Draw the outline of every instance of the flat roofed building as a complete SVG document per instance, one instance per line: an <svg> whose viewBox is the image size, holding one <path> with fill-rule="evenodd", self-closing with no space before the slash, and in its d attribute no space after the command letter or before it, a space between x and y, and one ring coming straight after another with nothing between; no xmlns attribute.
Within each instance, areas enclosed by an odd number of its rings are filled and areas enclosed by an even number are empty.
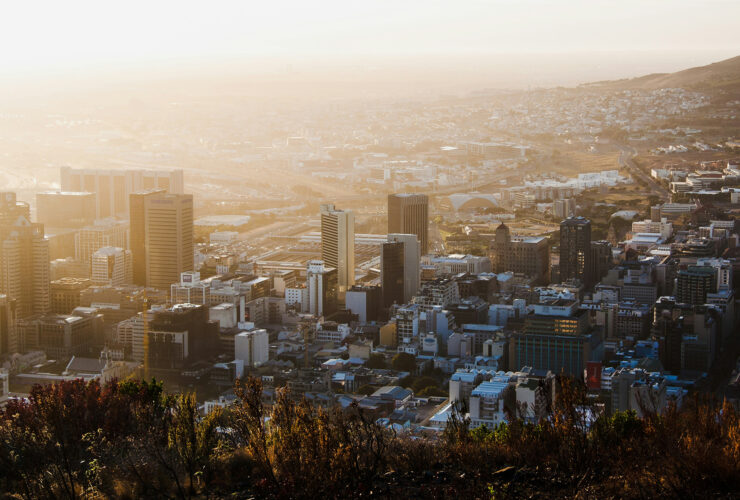
<svg viewBox="0 0 740 500"><path fill-rule="evenodd" d="M333 204L321 205L320 213L321 223L321 258L327 266L337 268L339 293L341 297L355 282L355 249L354 216L352 211L336 209Z"/></svg>
<svg viewBox="0 0 740 500"><path fill-rule="evenodd" d="M36 194L37 212L37 220L47 227L60 228L79 228L92 224L95 219L96 195L90 192L50 191Z"/></svg>
<svg viewBox="0 0 740 500"><path fill-rule="evenodd" d="M146 285L165 290L172 284L179 281L181 273L193 270L194 262L193 223L193 195L158 194L145 198L145 224L144 228L146 261Z"/></svg>
<svg viewBox="0 0 740 500"><path fill-rule="evenodd" d="M390 194L388 197L388 233L405 234L415 234L420 242L420 250L422 256L428 254L428 240L429 206L428 196L423 194Z"/></svg>
<svg viewBox="0 0 740 500"><path fill-rule="evenodd" d="M498 273L511 272L534 278L537 283L548 282L550 257L548 240L544 237L511 236L508 226L502 223L496 230L495 236L491 246L492 253L491 260L494 272Z"/></svg>
<svg viewBox="0 0 740 500"><path fill-rule="evenodd" d="M114 216L126 216L129 211L129 198L132 193L148 190L161 190L173 194L184 194L184 179L183 170L157 170L125 169L115 170L93 169L74 169L66 166L60 168L61 184L61 189L65 191L84 191L96 194L96 208L93 219Z"/></svg>

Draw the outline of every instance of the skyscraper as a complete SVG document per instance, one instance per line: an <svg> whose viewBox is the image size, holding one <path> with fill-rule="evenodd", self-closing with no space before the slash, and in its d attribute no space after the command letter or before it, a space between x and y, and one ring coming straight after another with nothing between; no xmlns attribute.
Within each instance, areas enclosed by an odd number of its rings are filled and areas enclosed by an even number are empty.
<svg viewBox="0 0 740 500"><path fill-rule="evenodd" d="M15 192L4 192L0 194L0 226L9 225L13 224L19 216L23 216L30 221L30 208L29 203L17 201Z"/></svg>
<svg viewBox="0 0 740 500"><path fill-rule="evenodd" d="M141 286L146 286L146 236L145 232L146 220L146 214L145 205L148 198L164 194L165 190L150 190L131 194L130 197L130 239L130 247L132 254L133 278L135 284Z"/></svg>
<svg viewBox="0 0 740 500"><path fill-rule="evenodd" d="M346 290L354 284L355 262L354 239L354 214L350 211L335 209L334 204L321 205L321 258L327 266L337 268L339 297L343 297Z"/></svg>
<svg viewBox="0 0 740 500"><path fill-rule="evenodd" d="M566 281L572 279L578 279L588 287L592 284L591 272L593 268L591 262L592 257L591 244L591 221L582 217L569 217L560 223L560 260L559 267L561 280Z"/></svg>
<svg viewBox="0 0 740 500"><path fill-rule="evenodd" d="M409 302L414 295L418 292L420 280L420 244L415 234L388 234L388 242L381 244L381 278L383 301L383 307L388 307L394 303L403 304Z"/></svg>
<svg viewBox="0 0 740 500"><path fill-rule="evenodd" d="M309 291L309 305L308 309L310 313L319 316L330 316L337 311L337 270L334 268L325 267L324 262L320 260L310 260L307 264L307 287Z"/></svg>
<svg viewBox="0 0 740 500"><path fill-rule="evenodd" d="M193 195L159 194L155 196L146 197L144 205L145 213L144 233L145 237L146 271L146 286L162 289L168 289L172 283L179 282L180 274L185 271L192 271L194 266L193 239Z"/></svg>
<svg viewBox="0 0 740 500"><path fill-rule="evenodd" d="M405 234L415 234L420 242L420 247L421 255L426 255L428 252L428 224L429 220L428 207L428 196L423 194L392 194L388 196L388 233Z"/></svg>
<svg viewBox="0 0 740 500"><path fill-rule="evenodd" d="M23 318L33 314L46 313L49 309L49 242L44 237L43 225L30 222L27 216L27 205L16 203L14 193L6 193L0 211L0 288L0 292L16 300L17 318Z"/></svg>
<svg viewBox="0 0 740 500"><path fill-rule="evenodd" d="M16 301L4 294L0 294L0 354L3 355L18 352L17 338L16 333Z"/></svg>
<svg viewBox="0 0 740 500"><path fill-rule="evenodd" d="M382 304L385 309L394 304L401 304L405 303L404 298L404 246L402 242L389 242L381 244L381 284Z"/></svg>

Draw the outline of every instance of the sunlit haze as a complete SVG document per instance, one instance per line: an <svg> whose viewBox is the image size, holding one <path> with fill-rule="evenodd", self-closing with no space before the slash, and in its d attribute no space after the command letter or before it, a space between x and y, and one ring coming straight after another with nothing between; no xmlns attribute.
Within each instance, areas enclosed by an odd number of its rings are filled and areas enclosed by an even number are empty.
<svg viewBox="0 0 740 500"><path fill-rule="evenodd" d="M306 71L339 65L352 71L399 61L427 75L444 74L443 66L456 66L458 57L490 76L488 65L510 64L519 75L492 78L493 83L521 86L530 83L574 83L575 78L583 80L635 75L652 63L653 71L673 71L681 68L679 53L689 58L689 65L704 64L733 55L740 45L737 21L740 17L740 3L732 1L646 0L583 1L511 0L443 2L439 1L278 1L274 2L212 1L107 2L77 0L62 2L12 2L5 5L0 23L1 74L10 77L50 74L63 77L89 71L130 73L145 69L162 71L192 68L196 64L223 65L226 70L259 73L275 71L290 65L296 70ZM554 56L559 61L578 61L565 72L547 64ZM524 69L503 56L517 56L529 53L528 63ZM603 60L605 54L618 54L616 63Z"/></svg>
<svg viewBox="0 0 740 500"><path fill-rule="evenodd" d="M356 499L557 499L740 498L740 0L198 0L7 1L0 10L0 498Z"/></svg>

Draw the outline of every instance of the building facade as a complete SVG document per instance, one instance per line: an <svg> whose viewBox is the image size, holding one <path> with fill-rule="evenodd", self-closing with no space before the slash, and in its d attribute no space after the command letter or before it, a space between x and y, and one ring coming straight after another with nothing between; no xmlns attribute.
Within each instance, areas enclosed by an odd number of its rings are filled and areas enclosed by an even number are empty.
<svg viewBox="0 0 740 500"><path fill-rule="evenodd" d="M388 197L388 234L394 233L401 234L415 234L420 242L420 250L422 256L428 254L428 239L429 207L428 196L423 194L390 194Z"/></svg>

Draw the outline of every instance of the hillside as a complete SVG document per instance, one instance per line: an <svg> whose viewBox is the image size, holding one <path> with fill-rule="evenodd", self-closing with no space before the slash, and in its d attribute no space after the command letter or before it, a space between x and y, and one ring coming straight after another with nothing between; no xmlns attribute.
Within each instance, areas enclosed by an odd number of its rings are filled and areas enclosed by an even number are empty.
<svg viewBox="0 0 740 500"><path fill-rule="evenodd" d="M507 499L530 498L736 498L740 487L740 416L730 404L688 397L680 409L671 405L660 415L650 411L648 399L640 417L635 411L602 413L589 400L584 383L560 376L543 389L549 413L536 422L521 419L523 408L509 407L509 420L493 428L472 428L471 421L453 412L443 433L413 434L389 430L358 405L323 410L280 389L269 406L263 404L262 381L252 378L237 383L235 404L201 416L193 394L167 395L159 382L125 381L106 385L78 380L33 389L27 400L11 400L0 414L0 497L29 499L130 498L232 499L395 498L488 498Z"/></svg>
<svg viewBox="0 0 740 500"><path fill-rule="evenodd" d="M726 93L740 93L740 56L703 66L691 68L673 73L657 73L631 79L597 82L585 85L591 87L620 89L633 89L652 90L662 88L681 88L711 93L719 92Z"/></svg>

